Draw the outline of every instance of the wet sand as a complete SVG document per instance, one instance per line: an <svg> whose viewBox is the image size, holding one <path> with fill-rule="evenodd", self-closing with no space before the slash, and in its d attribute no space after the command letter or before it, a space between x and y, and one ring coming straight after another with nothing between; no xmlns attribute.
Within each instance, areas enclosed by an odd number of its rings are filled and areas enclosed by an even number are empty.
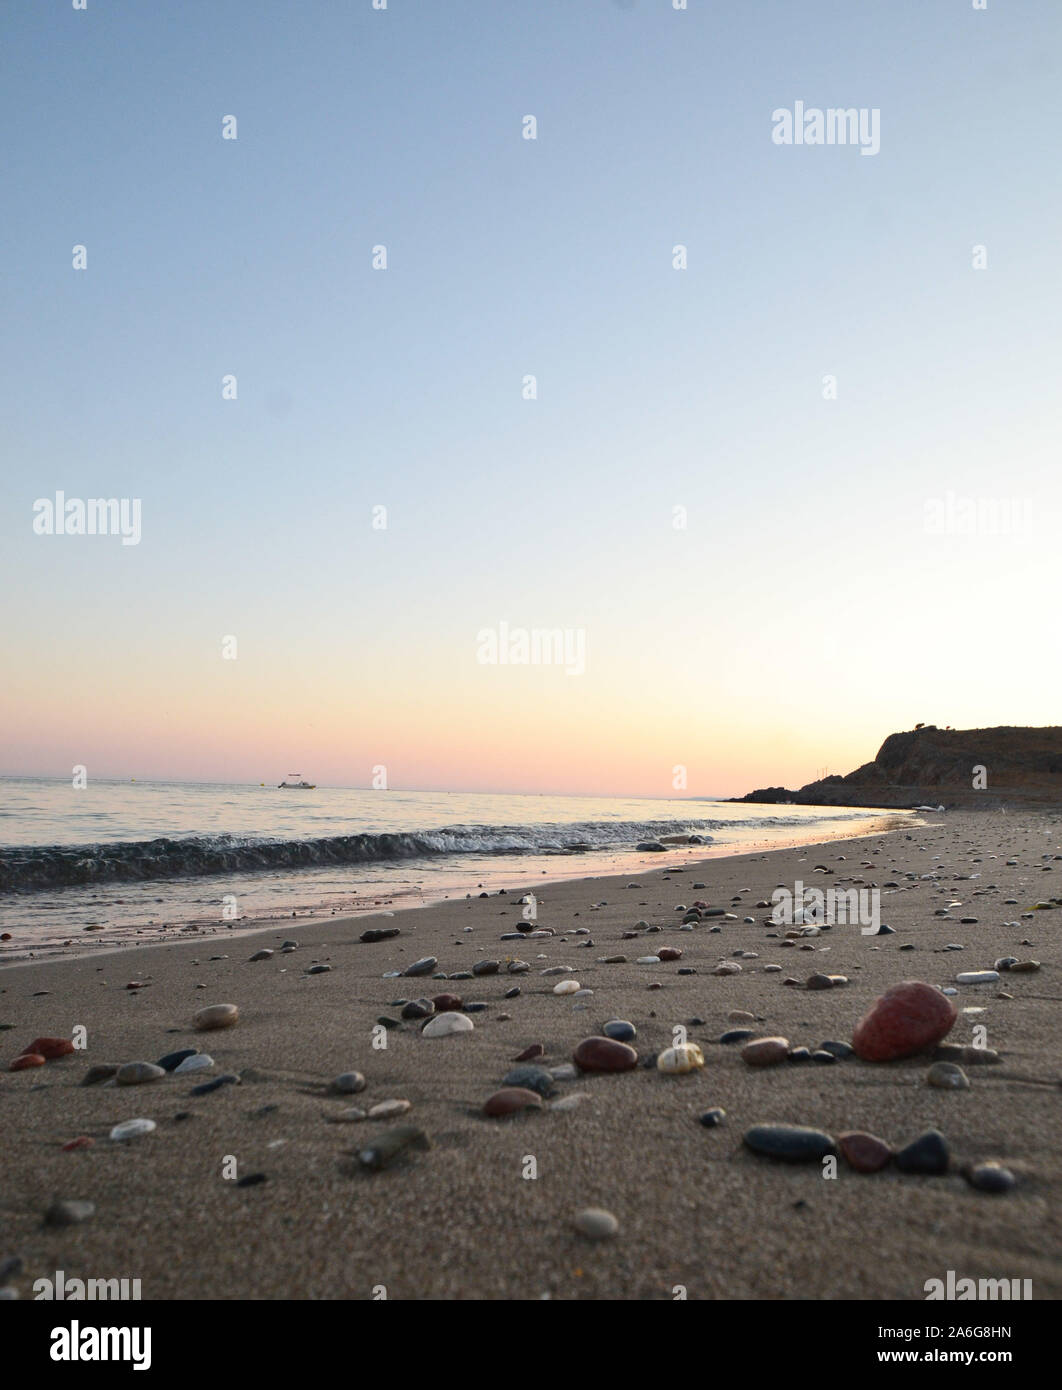
<svg viewBox="0 0 1062 1390"><path fill-rule="evenodd" d="M1023 914L1062 890L1062 816L1014 812L950 815L913 830L659 869L649 857L637 876L536 884L539 924L557 937L500 942L522 920L516 893L451 902L388 917L289 923L252 936L185 940L131 952L13 966L0 974L0 1050L4 1066L34 1037L87 1029L87 1050L33 1070L0 1074L5 1156L1 1258L23 1257L14 1285L28 1299L38 1277L140 1278L144 1299L353 1298L531 1299L758 1299L922 1299L928 1278L1031 1278L1035 1299L1062 1297L1060 909ZM958 990L959 1018L948 1041L971 1043L980 1024L1003 1064L968 1068L971 1089L952 1093L925 1085L928 1058L752 1069L718 1039L734 1009L754 1013L756 1030L810 1046L846 1039L873 999L903 978L950 986L959 971L988 968L1005 955L1043 962L1040 971ZM973 1191L961 1176L859 1175L839 1162L837 1178L755 1157L740 1144L747 1126L770 1121L875 1133L898 1146L932 1125L946 1134L957 1160L1002 1159L1019 1181L1002 1197ZM558 1082L556 1098L583 1093L577 1106L491 1121L479 1112L524 1047L543 1042L545 1067L570 1062L574 1045L614 1017L634 1022L641 1056L669 1047L676 1024L705 1049L705 1068L676 1078L645 1069ZM856 878L882 887L882 918L896 934L871 938L846 925L789 948L758 902L797 880L836 887ZM488 1004L469 1035L425 1039L412 1021L387 1031L387 1049L372 1047L377 1016L400 1013L393 1001L448 991ZM151 1060L188 1045L210 1052L216 1071L117 1088L80 1086L90 1064ZM354 1154L390 1126L417 1123L433 1145L381 1173L363 1172ZM381 977L429 954L450 974L487 957L502 962L501 974L456 982ZM413 1104L400 1120L329 1123L342 1109L398 1097ZM572 1226L576 1211L604 1206L621 1224L614 1239L592 1244ZM96 1212L84 1225L48 1228L41 1216L55 1197L94 1201ZM238 1026L215 1034L192 1031L195 1010L220 1001L240 1006ZM581 1012L540 971L561 964L595 994ZM678 906L699 898L737 914L680 932ZM137 1116L156 1120L156 1131L124 1144L108 1139L111 1126ZM847 987L815 992L782 983L817 971L847 975ZM369 1083L359 1096L328 1095L330 1078L356 1068ZM681 961L640 966L635 959L665 944L681 948ZM241 1082L195 1098L192 1086L226 1071ZM741 950L759 953L732 976L710 973ZM252 964L250 955L289 938L299 949ZM267 1181L242 1189L222 1174L234 1158L238 1176L263 1173ZM640 918L665 929L644 939L622 940ZM362 931L397 925L398 938L365 945ZM719 1129L702 1128L697 1117L713 1105L727 1112ZM505 974L508 957L529 961L530 973ZM71 1153L59 1147L80 1134L96 1142ZM946 920L932 914L953 899L963 904Z"/></svg>

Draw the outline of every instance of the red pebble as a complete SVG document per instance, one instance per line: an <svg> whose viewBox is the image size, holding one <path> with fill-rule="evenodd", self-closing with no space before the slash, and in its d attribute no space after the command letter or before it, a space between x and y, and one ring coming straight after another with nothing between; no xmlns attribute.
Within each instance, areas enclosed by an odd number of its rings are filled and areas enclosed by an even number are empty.
<svg viewBox="0 0 1062 1390"><path fill-rule="evenodd" d="M143 987L143 982L132 981L134 982L128 982L126 986L127 990L136 990Z"/></svg>
<svg viewBox="0 0 1062 1390"><path fill-rule="evenodd" d="M73 1043L68 1039L56 1037L40 1037L33 1040L24 1051L28 1054L37 1054L47 1059L53 1059L63 1056L73 1054L75 1050Z"/></svg>
<svg viewBox="0 0 1062 1390"><path fill-rule="evenodd" d="M637 1066L638 1055L635 1049L621 1042L603 1037L591 1037L584 1040L577 1046L573 1055L574 1062L581 1070L590 1072L599 1071L606 1072L631 1070Z"/></svg>
<svg viewBox="0 0 1062 1390"><path fill-rule="evenodd" d="M838 1141L841 1152L850 1166L857 1171L866 1173L878 1171L889 1163L892 1157L892 1151L889 1145L877 1137L864 1132L848 1132L840 1135Z"/></svg>
<svg viewBox="0 0 1062 1390"><path fill-rule="evenodd" d="M8 941L12 939L12 934L8 932L3 932L5 933L0 934L0 941Z"/></svg>
<svg viewBox="0 0 1062 1390"><path fill-rule="evenodd" d="M523 1062L532 1060L543 1055L545 1051L544 1045L540 1043L533 1043L511 1060L518 1062Z"/></svg>
<svg viewBox="0 0 1062 1390"><path fill-rule="evenodd" d="M657 952L658 958L662 961L674 961L682 958L683 953L681 949L673 947L663 947Z"/></svg>
<svg viewBox="0 0 1062 1390"><path fill-rule="evenodd" d="M62 1151L70 1151L93 1146L95 1142L93 1138L86 1136L80 1136L65 1143L61 1147Z"/></svg>
<svg viewBox="0 0 1062 1390"><path fill-rule="evenodd" d="M9 1065L9 1071L16 1071L44 1065L46 1059L39 1054L31 1053L25 1053L14 1059Z"/></svg>
<svg viewBox="0 0 1062 1390"><path fill-rule="evenodd" d="M543 1102L538 1094L524 1088L511 1087L502 1089L492 1094L484 1104L483 1114L493 1117L502 1117L527 1109L540 1109Z"/></svg>
<svg viewBox="0 0 1062 1390"><path fill-rule="evenodd" d="M866 1061L889 1061L917 1054L934 1046L944 1038L954 1025L957 1015L954 1005L939 989L920 981L906 981L893 987L877 1000L856 1027L852 1041L856 1053Z"/></svg>

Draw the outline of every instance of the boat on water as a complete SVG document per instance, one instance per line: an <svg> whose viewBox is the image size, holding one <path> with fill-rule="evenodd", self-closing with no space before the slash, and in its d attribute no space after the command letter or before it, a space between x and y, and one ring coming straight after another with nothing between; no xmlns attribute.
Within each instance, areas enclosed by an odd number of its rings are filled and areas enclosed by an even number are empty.
<svg viewBox="0 0 1062 1390"><path fill-rule="evenodd" d="M315 789L315 785L303 779L301 773L296 772L287 774L290 779L278 784L278 789Z"/></svg>

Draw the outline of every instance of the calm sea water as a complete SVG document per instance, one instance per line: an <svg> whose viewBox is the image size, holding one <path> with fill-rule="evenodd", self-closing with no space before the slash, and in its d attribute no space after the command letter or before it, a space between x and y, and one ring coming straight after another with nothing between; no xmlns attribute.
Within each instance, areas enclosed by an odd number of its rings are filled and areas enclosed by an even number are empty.
<svg viewBox="0 0 1062 1390"><path fill-rule="evenodd" d="M70 943L84 949L158 939L182 931L231 931L273 920L387 910L500 887L525 889L545 880L628 872L710 856L818 840L897 820L897 812L860 809L756 806L706 801L382 791L330 788L302 791L255 786L93 781L79 790L66 780L0 778L0 915L11 938L0 949L11 958ZM638 851L637 845L671 835L693 839L661 851Z"/></svg>

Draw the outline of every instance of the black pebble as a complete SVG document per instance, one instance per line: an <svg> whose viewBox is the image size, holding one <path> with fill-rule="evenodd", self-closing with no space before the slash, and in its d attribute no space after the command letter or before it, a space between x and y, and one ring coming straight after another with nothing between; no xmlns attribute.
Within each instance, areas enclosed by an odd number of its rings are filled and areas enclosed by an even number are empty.
<svg viewBox="0 0 1062 1390"><path fill-rule="evenodd" d="M245 1176L237 1180L236 1186L242 1188L250 1187L259 1185L267 1181L267 1175L264 1173L254 1173Z"/></svg>
<svg viewBox="0 0 1062 1390"><path fill-rule="evenodd" d="M939 1175L947 1172L950 1156L947 1143L943 1135L935 1129L927 1131L895 1154L895 1164L903 1172Z"/></svg>

